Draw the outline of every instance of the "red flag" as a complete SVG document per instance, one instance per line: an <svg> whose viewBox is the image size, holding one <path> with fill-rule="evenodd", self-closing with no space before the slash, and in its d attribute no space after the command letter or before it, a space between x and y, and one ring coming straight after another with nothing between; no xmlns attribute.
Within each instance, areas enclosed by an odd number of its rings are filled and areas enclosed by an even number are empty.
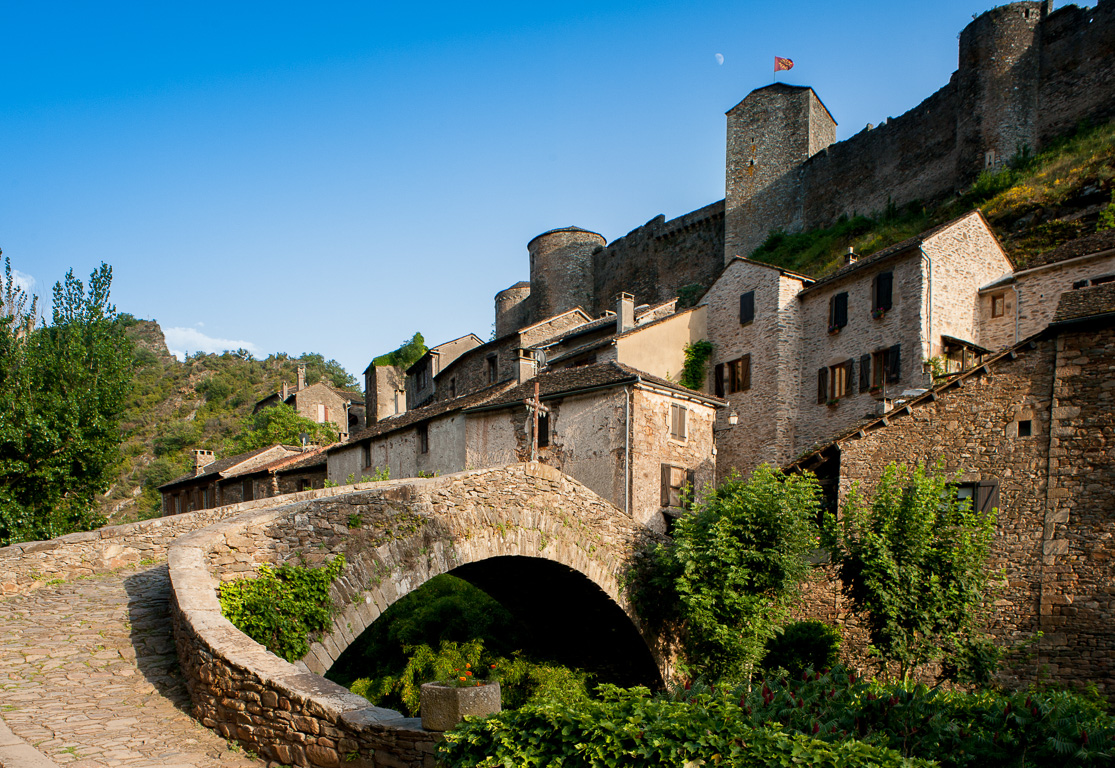
<svg viewBox="0 0 1115 768"><path fill-rule="evenodd" d="M789 70L794 66L794 62L790 59L775 56L775 59L774 72Z"/></svg>

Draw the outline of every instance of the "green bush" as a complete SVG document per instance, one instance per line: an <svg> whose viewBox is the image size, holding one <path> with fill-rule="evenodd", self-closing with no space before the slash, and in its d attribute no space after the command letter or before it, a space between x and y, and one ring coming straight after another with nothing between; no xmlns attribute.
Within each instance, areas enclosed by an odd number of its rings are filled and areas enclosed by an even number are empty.
<svg viewBox="0 0 1115 768"><path fill-rule="evenodd" d="M585 699L567 703L552 703L503 712L486 719L470 718L446 734L437 754L445 768L495 768L499 766L718 766L733 767L784 766L909 768L932 765L925 761L906 758L886 747L851 740L833 743L781 731L776 727L752 726L743 708L724 696L707 696L697 703L677 702L651 697L646 689L623 689L601 685L602 700Z"/></svg>
<svg viewBox="0 0 1115 768"><path fill-rule="evenodd" d="M701 708L718 701L740 707L747 725L755 727L777 724L786 731L836 743L856 740L892 749L906 756L934 760L948 768L1030 766L1106 765L1115 754L1115 719L1105 713L1102 703L1077 694L1061 691L999 693L988 690L966 692L906 684L883 684L858 678L855 674L838 667L827 673L808 671L797 677L769 677L749 687L714 691L706 686L694 685L688 690L675 690L671 697Z"/></svg>
<svg viewBox="0 0 1115 768"><path fill-rule="evenodd" d="M783 669L795 676L799 676L807 670L821 670L830 668L836 664L842 636L838 628L816 621L802 621L790 624L784 628L782 632L768 640L762 666L767 670Z"/></svg>
<svg viewBox="0 0 1115 768"><path fill-rule="evenodd" d="M331 619L336 610L329 593L330 584L344 571L345 561L344 555L338 555L324 567L314 568L284 564L276 569L267 564L260 566L258 577L235 580L221 584L219 597L222 613L233 625L277 655L291 662L301 659L309 650L310 634L325 632L331 625Z"/></svg>

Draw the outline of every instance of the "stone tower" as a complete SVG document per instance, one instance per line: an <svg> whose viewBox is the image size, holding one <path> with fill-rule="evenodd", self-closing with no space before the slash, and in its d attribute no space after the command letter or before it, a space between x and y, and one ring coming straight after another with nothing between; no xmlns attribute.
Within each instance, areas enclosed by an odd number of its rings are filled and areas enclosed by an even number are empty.
<svg viewBox="0 0 1115 768"><path fill-rule="evenodd" d="M495 334L498 339L530 324L528 300L531 294L531 283L523 281L519 282L495 295Z"/></svg>
<svg viewBox="0 0 1115 768"><path fill-rule="evenodd" d="M567 227L549 231L534 238L527 244L530 258L529 321L536 322L579 306L589 311L593 304L593 255L605 246L607 240L599 234L576 227Z"/></svg>
<svg viewBox="0 0 1115 768"><path fill-rule="evenodd" d="M776 83L753 91L727 113L727 138L725 184L725 264L737 255L746 256L765 240L770 231L780 229L791 231L800 230L802 225L802 201L799 169L803 162L835 141L836 122L811 88Z"/></svg>
<svg viewBox="0 0 1115 768"><path fill-rule="evenodd" d="M1041 70L1040 23L1052 10L1052 0L1011 3L983 13L963 30L960 37L957 81L961 103L970 106L957 114L960 145L959 161L961 181L971 180L982 168L994 168L1008 161L1023 147L1036 150L1038 146L1037 128Z"/></svg>

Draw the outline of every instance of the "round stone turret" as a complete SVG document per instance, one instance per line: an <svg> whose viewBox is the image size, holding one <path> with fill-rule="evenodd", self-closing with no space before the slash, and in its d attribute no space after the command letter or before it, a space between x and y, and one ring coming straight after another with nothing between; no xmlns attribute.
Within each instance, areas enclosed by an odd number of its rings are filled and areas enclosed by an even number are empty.
<svg viewBox="0 0 1115 768"><path fill-rule="evenodd" d="M529 307L527 300L531 294L531 286L529 282L521 281L495 294L495 330L497 338L510 334L529 324Z"/></svg>
<svg viewBox="0 0 1115 768"><path fill-rule="evenodd" d="M592 306L593 284L593 255L606 245L605 237L578 227L566 227L549 231L532 239L527 245L530 258L531 320L536 322L580 306L587 310Z"/></svg>

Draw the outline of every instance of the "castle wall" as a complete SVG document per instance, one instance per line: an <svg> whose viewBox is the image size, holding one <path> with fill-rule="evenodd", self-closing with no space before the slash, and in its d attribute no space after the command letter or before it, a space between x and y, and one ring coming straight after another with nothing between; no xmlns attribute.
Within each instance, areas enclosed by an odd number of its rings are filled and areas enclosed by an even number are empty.
<svg viewBox="0 0 1115 768"><path fill-rule="evenodd" d="M1043 143L1074 128L1083 118L1098 123L1115 118L1115 1L1101 0L1094 9L1082 8L1072 5L1060 9L1050 15L1042 25L1040 65L1041 76L1037 98L1038 110L1036 129L1039 141Z"/></svg>
<svg viewBox="0 0 1115 768"><path fill-rule="evenodd" d="M707 289L722 269L724 248L724 202L719 201L667 222L661 215L608 245L593 256L593 306L584 308L594 317L614 308L615 296L622 291L634 294L636 305L655 304L674 298L682 287L697 284Z"/></svg>

